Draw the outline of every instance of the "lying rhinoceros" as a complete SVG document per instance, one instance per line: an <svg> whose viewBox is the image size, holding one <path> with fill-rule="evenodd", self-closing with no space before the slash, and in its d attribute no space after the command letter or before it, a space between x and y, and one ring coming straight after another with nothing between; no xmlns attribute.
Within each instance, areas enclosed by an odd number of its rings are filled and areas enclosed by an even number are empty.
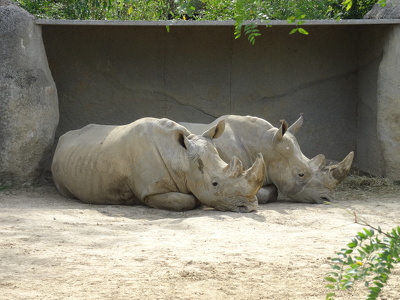
<svg viewBox="0 0 400 300"><path fill-rule="evenodd" d="M350 169L354 154L350 152L343 161L336 165L326 166L326 160L324 155L320 154L310 160L302 152L294 135L299 129L304 121L302 116L289 128L287 122L283 120L279 128L274 127L268 122L260 118L249 116L226 115L219 118L210 124L180 123L192 132L197 133L213 126L219 122L225 121L225 132L214 142L222 159L226 160L235 155L243 162L244 166L250 165L261 151L266 165L266 179L263 187L257 195L260 204L276 200L278 191L287 197L300 202L313 203L320 203L331 200L331 195L336 186L346 177Z"/></svg>
<svg viewBox="0 0 400 300"><path fill-rule="evenodd" d="M201 136L192 134L184 127L168 119L143 118L127 125L121 126L89 125L81 129L68 132L60 138L53 158L52 167L53 178L59 191L65 196L79 199L86 203L99 204L134 204L143 203L149 206L162 209L181 211L192 209L201 203L222 211L248 212L257 209L258 204L256 194L263 183L265 174L264 162L261 153L249 169L244 171L241 161L234 156L228 165L219 156L212 139L219 137L224 131L225 122L221 121L210 127Z"/></svg>

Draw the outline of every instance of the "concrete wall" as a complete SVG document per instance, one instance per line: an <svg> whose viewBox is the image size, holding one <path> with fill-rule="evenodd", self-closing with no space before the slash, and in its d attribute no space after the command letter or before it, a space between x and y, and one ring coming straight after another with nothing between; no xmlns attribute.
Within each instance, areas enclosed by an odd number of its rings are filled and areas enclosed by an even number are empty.
<svg viewBox="0 0 400 300"><path fill-rule="evenodd" d="M114 124L125 124L144 116L166 117L179 121L208 122L223 114L248 114L265 118L276 126L282 118L291 123L296 120L300 113L304 113L306 123L297 135L303 151L309 157L323 152L328 158L338 160L357 148L357 112L359 76L358 44L361 27L353 26L316 26L304 27L311 33L307 36L301 35L289 35L290 27L284 26L262 27L262 35L252 47L245 38L233 39L233 26L206 26L172 27L169 33L164 26L59 26L45 25L43 29L43 36L50 67L58 90L60 113L60 120L57 137L69 130L79 128L89 123Z"/></svg>
<svg viewBox="0 0 400 300"><path fill-rule="evenodd" d="M400 181L400 132L397 128L400 108L400 42L400 20L378 20L309 21L303 27L309 31L310 35L288 34L291 29L285 22L277 21L272 28L261 27L262 35L253 47L244 36L236 41L233 36L233 24L221 22L171 24L169 33L162 22L136 22L38 21L43 26L43 37L49 63L58 91L60 111L60 120L55 139L67 131L79 128L89 123L112 124L126 124L144 116L165 117L175 120L207 123L224 114L234 114L259 116L278 126L280 119L286 119L290 124L297 119L300 113L304 113L305 122L297 137L304 153L309 157L323 152L329 159L340 160L352 150L356 153L354 164L359 170Z"/></svg>

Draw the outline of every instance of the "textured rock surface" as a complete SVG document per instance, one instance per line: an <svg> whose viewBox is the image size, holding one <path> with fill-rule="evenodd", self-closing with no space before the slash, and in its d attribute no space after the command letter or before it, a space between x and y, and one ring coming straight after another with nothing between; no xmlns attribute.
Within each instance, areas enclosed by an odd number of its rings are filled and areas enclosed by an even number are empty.
<svg viewBox="0 0 400 300"><path fill-rule="evenodd" d="M42 172L43 164L53 143L54 135L58 122L58 102L56 88L49 69L41 34L41 28L34 24L34 19L31 15L8 0L0 0L0 127L0 184L29 183L37 182Z"/></svg>
<svg viewBox="0 0 400 300"><path fill-rule="evenodd" d="M395 26L388 37L384 46L384 52L385 54L379 67L378 79L377 100L378 113L377 118L378 133L381 141L385 164L385 176L394 180L400 180L400 92L400 26Z"/></svg>
<svg viewBox="0 0 400 300"><path fill-rule="evenodd" d="M400 180L400 85L400 26L398 25L393 27L387 35L383 44L383 56L378 71L376 100L377 104L377 128L378 136L383 155L384 171L382 175L393 180ZM400 19L400 0L387 0L385 7L376 4L364 18L373 19Z"/></svg>
<svg viewBox="0 0 400 300"><path fill-rule="evenodd" d="M371 10L363 17L366 19L399 19L400 17L400 0L387 0L386 2L386 6L382 7L381 5L377 4L375 4Z"/></svg>

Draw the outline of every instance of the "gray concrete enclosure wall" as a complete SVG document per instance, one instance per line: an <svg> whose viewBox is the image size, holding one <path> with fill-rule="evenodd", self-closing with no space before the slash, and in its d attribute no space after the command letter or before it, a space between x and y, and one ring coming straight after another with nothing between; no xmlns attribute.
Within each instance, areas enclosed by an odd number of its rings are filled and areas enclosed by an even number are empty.
<svg viewBox="0 0 400 300"><path fill-rule="evenodd" d="M383 56L383 41L386 35L395 25L328 25L304 26L310 35L289 35L290 27L286 26L260 27L262 35L252 47L244 36L236 40L233 35L233 26L171 26L168 33L165 26L101 26L79 25L62 26L48 24L42 25L43 37L50 68L57 87L60 111L60 121L56 136L91 123L110 124L126 124L144 116L165 117L178 121L210 122L215 118L225 114L253 115L264 118L277 127L280 119L286 119L290 124L296 120L300 113L304 113L305 122L297 137L304 153L310 157L323 152L329 159L340 160L351 151L356 151L356 162L362 169L375 175L384 175L384 164L376 127L376 102L378 69Z"/></svg>

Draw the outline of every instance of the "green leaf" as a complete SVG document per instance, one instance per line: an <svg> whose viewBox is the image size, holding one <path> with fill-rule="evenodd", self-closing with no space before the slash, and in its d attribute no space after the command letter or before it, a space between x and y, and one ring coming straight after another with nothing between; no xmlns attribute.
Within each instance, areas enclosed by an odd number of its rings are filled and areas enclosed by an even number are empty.
<svg viewBox="0 0 400 300"><path fill-rule="evenodd" d="M296 33L298 30L298 28L295 28L291 30L289 34L291 35L292 34Z"/></svg>
<svg viewBox="0 0 400 300"><path fill-rule="evenodd" d="M349 248L353 248L357 247L358 243L354 238L353 241L353 242L347 244L347 245Z"/></svg>
<svg viewBox="0 0 400 300"><path fill-rule="evenodd" d="M369 287L369 290L375 293L380 293L381 289L382 288L376 287Z"/></svg>
<svg viewBox="0 0 400 300"><path fill-rule="evenodd" d="M384 285L380 282L376 281L373 282L377 287L382 288Z"/></svg>
<svg viewBox="0 0 400 300"><path fill-rule="evenodd" d="M336 289L336 286L334 285L332 285L328 284L330 285L325 285L325 288L332 289Z"/></svg>
<svg viewBox="0 0 400 300"><path fill-rule="evenodd" d="M337 279L336 279L332 277L328 276L328 277L323 278L327 281L332 282L337 282Z"/></svg>
<svg viewBox="0 0 400 300"><path fill-rule="evenodd" d="M380 6L381 4L381 7L385 7L386 5L386 0L381 0L377 2Z"/></svg>
<svg viewBox="0 0 400 300"><path fill-rule="evenodd" d="M351 9L353 2L353 0L346 0L342 2L342 4L345 8L347 12L348 11Z"/></svg>
<svg viewBox="0 0 400 300"><path fill-rule="evenodd" d="M368 230L368 229L363 228L363 229L365 233L368 237L372 237L374 233L373 229Z"/></svg>
<svg viewBox="0 0 400 300"><path fill-rule="evenodd" d="M366 239L367 237L364 233L360 232L358 232L357 235L357 237L360 237L362 239Z"/></svg>
<svg viewBox="0 0 400 300"><path fill-rule="evenodd" d="M333 300L336 295L335 293L328 293L326 296L326 300Z"/></svg>
<svg viewBox="0 0 400 300"><path fill-rule="evenodd" d="M345 289L349 289L353 286L353 282L352 281L348 281L346 282L341 286Z"/></svg>
<svg viewBox="0 0 400 300"><path fill-rule="evenodd" d="M169 34L170 31L170 26L168 25L166 25L166 29Z"/></svg>
<svg viewBox="0 0 400 300"><path fill-rule="evenodd" d="M296 17L292 16L288 18L287 21L289 24L294 23L295 22L295 18Z"/></svg>

